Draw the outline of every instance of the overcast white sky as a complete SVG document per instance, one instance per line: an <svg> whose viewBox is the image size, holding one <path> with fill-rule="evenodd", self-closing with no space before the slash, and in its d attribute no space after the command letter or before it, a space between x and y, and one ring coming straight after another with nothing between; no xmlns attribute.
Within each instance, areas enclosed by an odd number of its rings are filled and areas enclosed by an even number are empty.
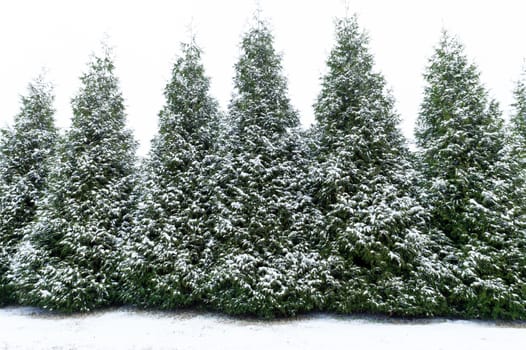
<svg viewBox="0 0 526 350"><path fill-rule="evenodd" d="M115 48L117 72L127 105L128 123L141 143L140 154L144 156L157 127L157 115L164 102L162 93L181 42L187 40L189 24L193 24L198 42L204 50L204 64L211 81L211 91L225 110L232 92L233 66L239 54L239 40L248 27L257 2L249 0L195 0L181 1L159 0L138 1L130 0L92 0L88 1L58 0L7 0L0 3L0 128L10 125L20 106L19 96L26 93L27 84L45 68L49 79L55 86L57 124L63 128L69 127L71 115L70 101L79 88L79 77L85 70L90 53L97 50L106 33L109 37L109 44ZM402 118L401 128L410 139L421 100L424 69L443 28L458 36L465 45L468 54L479 67L483 80L506 114L512 101L511 93L526 56L526 1L518 0L428 0L348 0L349 14L357 13L362 27L368 31L378 70L384 74L397 102L397 108ZM319 91L320 77L325 69L325 61L333 43L333 19L345 14L346 0L259 0L264 16L269 19L274 32L277 50L283 54L284 71L289 81L290 97L306 125L313 121L312 105Z"/></svg>

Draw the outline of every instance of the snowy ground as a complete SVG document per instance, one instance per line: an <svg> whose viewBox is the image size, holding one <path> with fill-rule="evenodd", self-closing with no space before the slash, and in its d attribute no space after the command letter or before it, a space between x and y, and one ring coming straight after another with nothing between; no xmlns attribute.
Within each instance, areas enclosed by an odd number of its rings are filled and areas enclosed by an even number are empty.
<svg viewBox="0 0 526 350"><path fill-rule="evenodd" d="M84 315L62 317L30 308L0 308L0 349L201 349L225 349L234 350L267 349L271 350L286 349L356 349L423 350L442 349L447 350L526 349L526 324L509 324L503 325L487 322L446 321L442 320L431 321L399 322L320 315L289 321L262 322L232 319L209 314L181 312L171 313L150 313L122 309Z"/></svg>

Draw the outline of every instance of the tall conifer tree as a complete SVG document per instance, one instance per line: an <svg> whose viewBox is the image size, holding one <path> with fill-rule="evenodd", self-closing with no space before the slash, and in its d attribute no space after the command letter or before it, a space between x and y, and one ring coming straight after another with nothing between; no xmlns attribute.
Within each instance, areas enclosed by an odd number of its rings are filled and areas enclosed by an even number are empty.
<svg viewBox="0 0 526 350"><path fill-rule="evenodd" d="M273 36L265 23L258 17L253 27L244 35L241 45L242 53L235 67L234 85L236 92L230 104L229 117L231 128L228 141L228 152L224 158L224 170L219 176L223 200L218 220L217 237L220 249L217 264L211 274L210 289L210 301L213 306L229 313L242 314L255 314L266 317L291 314L316 307L320 300L317 288L320 260L309 248L309 239L305 230L310 199L304 193L300 183L305 165L305 150L295 129L299 124L297 112L292 108L287 93L287 84L282 72L281 59L273 47Z"/></svg>
<svg viewBox="0 0 526 350"><path fill-rule="evenodd" d="M510 119L509 138L509 164L513 172L514 182L514 190L512 194L519 216L523 218L523 222L526 215L526 203L524 199L526 195L526 69L522 74L521 78L517 81L516 86L513 92L514 100L512 105L513 111Z"/></svg>
<svg viewBox="0 0 526 350"><path fill-rule="evenodd" d="M124 101L114 74L114 66L110 50L106 48L102 56L93 56L89 63L87 72L80 78L82 85L80 91L72 101L73 109L72 125L59 146L50 175L48 192L28 240L23 243L19 254L12 267L22 302L63 311L85 311L113 303L118 283L115 273L116 267L116 252L122 244L122 238L130 225L135 181L136 144L130 131L126 129L126 116L124 110Z"/></svg>
<svg viewBox="0 0 526 350"><path fill-rule="evenodd" d="M517 81L516 86L513 92L514 102L512 106L514 109L514 113L512 114L511 121L514 133L520 137L520 141L524 147L523 150L526 149L526 66L523 71L519 80Z"/></svg>
<svg viewBox="0 0 526 350"><path fill-rule="evenodd" d="M328 308L340 312L378 312L402 315L436 314L443 311L444 301L432 282L440 270L434 263L430 252L426 250L427 237L420 230L425 218L424 210L419 204L413 191L413 186L417 176L402 134L398 129L399 117L395 112L393 99L386 90L384 78L374 71L374 62L368 48L368 38L359 28L356 17L339 19L336 23L336 43L327 61L328 71L322 81L322 90L315 105L315 110L318 150L312 177L315 182L315 199L324 217L319 232L318 244L321 252L331 263L331 272L336 282L334 286L328 285Z"/></svg>
<svg viewBox="0 0 526 350"><path fill-rule="evenodd" d="M32 222L35 216L37 208L44 192L49 168L48 160L53 154L57 137L57 131L54 125L54 114L53 103L54 97L51 86L40 77L33 82L29 84L27 96L22 97L22 107L20 113L15 117L13 130L2 130L2 138L0 142L0 231L0 304L4 301L13 301L12 292L8 287L7 273L9 264L8 260L16 254L16 248L22 239L24 227Z"/></svg>
<svg viewBox="0 0 526 350"><path fill-rule="evenodd" d="M217 154L220 116L217 103L209 94L210 84L201 61L201 50L193 40L188 44L183 44L181 55L176 61L172 70L172 77L165 89L166 104L159 114L159 133L152 143L152 148L143 168L144 176L141 187L140 205L136 213L136 225L130 238L128 253L123 265L123 272L130 286L126 290L125 300L154 307L169 308L194 304L202 299L206 276L213 261L213 215L216 210L214 196L216 191L213 178L218 162Z"/></svg>
<svg viewBox="0 0 526 350"><path fill-rule="evenodd" d="M514 204L513 216L516 229L523 233L518 236L519 254L523 261L518 263L524 267L520 273L520 280L526 281L526 180L526 65L513 91L514 101L512 105L513 111L510 119L511 123L510 128L507 159L507 164L511 172L512 182L512 187L508 194ZM526 294L526 286L522 291L522 297L524 298Z"/></svg>
<svg viewBox="0 0 526 350"><path fill-rule="evenodd" d="M445 32L431 59L425 75L427 84L417 126L416 134L427 182L427 192L431 217L430 223L435 241L439 242L441 259L447 264L452 273L451 284L445 288L452 312L466 317L524 317L524 290L520 275L524 259L518 246L520 232L515 224L512 202L508 196L511 186L509 167L505 159L505 141L502 125L501 114L496 103L488 98L488 93L481 83L477 68L467 60L462 44Z"/></svg>

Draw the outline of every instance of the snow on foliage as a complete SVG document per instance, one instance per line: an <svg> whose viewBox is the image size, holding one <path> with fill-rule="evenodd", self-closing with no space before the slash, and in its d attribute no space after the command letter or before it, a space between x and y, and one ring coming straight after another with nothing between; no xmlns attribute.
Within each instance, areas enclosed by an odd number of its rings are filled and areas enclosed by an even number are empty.
<svg viewBox="0 0 526 350"><path fill-rule="evenodd" d="M133 192L135 184L135 154L136 144L130 131L125 128L124 102L113 72L115 66L107 49L102 56L94 56L89 63L88 70L81 78L82 86L76 97L72 100L73 110L72 126L60 143L49 176L48 189L33 225L27 229L27 236L31 249L26 249L13 259L12 270L21 302L64 311L84 311L113 303L119 281L116 275L117 253L131 222L130 210L133 206Z"/></svg>
<svg viewBox="0 0 526 350"><path fill-rule="evenodd" d="M49 168L48 159L53 155L57 134L54 124L53 94L51 86L44 81L43 77L39 77L28 86L28 94L21 99L22 105L20 113L15 117L13 130L2 130L2 138L0 142L0 288L0 304L14 301L12 287L8 277L9 258L17 253L17 246L24 237L24 228L33 221L45 189Z"/></svg>
<svg viewBox="0 0 526 350"><path fill-rule="evenodd" d="M416 131L417 141L421 149L420 157L426 178L425 188L431 217L430 226L433 238L440 250L440 259L447 264L451 278L442 288L447 297L452 313L472 317L524 317L524 234L515 218L513 204L508 195L512 193L510 167L510 159L507 154L501 114L496 103L488 98L488 93L481 83L477 68L468 61L462 45L445 31L426 70L425 78L427 82Z"/></svg>
<svg viewBox="0 0 526 350"><path fill-rule="evenodd" d="M121 270L126 279L123 298L128 302L160 308L171 308L194 304L202 300L205 285L204 281L213 259L214 236L213 214L216 210L214 203L216 184L214 176L219 164L217 155L220 117L216 101L209 96L209 79L205 76L201 58L201 51L193 40L188 44L183 44L181 55L176 61L172 70L172 77L165 90L166 103L160 114L159 132L153 142L151 151L143 166L143 178L141 182L140 206L135 215L135 226L132 231Z"/></svg>
<svg viewBox="0 0 526 350"><path fill-rule="evenodd" d="M299 119L287 95L287 84L282 72L281 57L274 50L273 37L266 24L257 17L252 27L243 37L241 44L241 55L235 67L236 71L234 79L235 92L230 105L228 118L229 122L223 168L220 175L221 199L217 233L217 260L210 274L210 302L213 307L233 314L256 314L261 316L288 315L314 308L320 303L319 286L323 270L320 255L310 249L309 212L312 208L310 198L306 195L304 186L307 148L302 143L298 129Z"/></svg>
<svg viewBox="0 0 526 350"><path fill-rule="evenodd" d="M430 274L438 269L430 258L426 236L421 230L426 215L412 191L417 175L411 163L411 158L403 137L398 129L399 117L394 111L393 100L386 90L384 78L374 71L374 62L368 48L368 38L359 28L355 17L336 20L336 43L327 60L328 70L322 81L322 90L315 105L317 147L311 173L314 184L314 198L322 213L318 249L325 258L336 262L330 271L338 286L328 286L328 309L340 312L379 312L402 315L439 313L444 300L434 287Z"/></svg>
<svg viewBox="0 0 526 350"><path fill-rule="evenodd" d="M321 91L314 106L316 124L308 130L300 130L298 114L290 103L280 55L274 50L274 36L258 13L251 28L242 36L240 57L235 66L234 93L227 113L223 115L209 92L210 87L195 40L182 45L164 92L166 102L159 114L159 128L146 159L137 168L136 143L126 125L125 107L109 49L91 59L74 100L71 128L60 138L53 125L52 90L40 79L31 84L13 128L0 132L0 305L13 302L68 312L86 311L105 306L123 304L158 309L199 307L231 314L264 317L287 316L310 310L407 316L447 316L477 318L526 319L526 161L526 72L517 83L510 126L504 129L498 105L488 97L475 66L469 62L460 43L445 32L425 72L426 85L416 130L419 151L411 153L398 127L399 119L383 76L376 71L367 36L359 27L355 16L336 20L336 42L327 60L328 69L321 81Z"/></svg>

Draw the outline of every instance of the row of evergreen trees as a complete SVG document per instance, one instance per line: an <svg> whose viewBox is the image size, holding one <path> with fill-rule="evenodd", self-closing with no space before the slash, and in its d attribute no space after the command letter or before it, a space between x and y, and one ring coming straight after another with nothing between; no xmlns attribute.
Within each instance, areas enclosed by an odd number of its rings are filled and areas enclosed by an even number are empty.
<svg viewBox="0 0 526 350"><path fill-rule="evenodd" d="M416 131L419 152L410 152L398 127L399 119L382 75L376 72L367 39L354 17L336 21L336 42L327 61L328 66L315 107L316 124L308 130L301 130L297 111L291 106L279 56L273 48L273 35L259 18L243 38L234 80L235 92L225 116L209 93L209 85L195 40L183 45L165 90L166 103L159 115L159 129L147 158L138 166L134 136L127 128L123 101L110 52L92 57L73 105L72 127L61 137L54 126L53 92L41 79L31 84L12 129L3 130L0 145L0 302L30 305L70 312L121 304L160 309L202 307L232 314L284 316L317 309L341 313L376 313L405 316L445 316L479 318L526 319L526 233L525 224L526 76L518 82L510 127L504 128L500 110L481 83L477 68L468 60L459 41L444 32L425 73L426 85Z"/></svg>

